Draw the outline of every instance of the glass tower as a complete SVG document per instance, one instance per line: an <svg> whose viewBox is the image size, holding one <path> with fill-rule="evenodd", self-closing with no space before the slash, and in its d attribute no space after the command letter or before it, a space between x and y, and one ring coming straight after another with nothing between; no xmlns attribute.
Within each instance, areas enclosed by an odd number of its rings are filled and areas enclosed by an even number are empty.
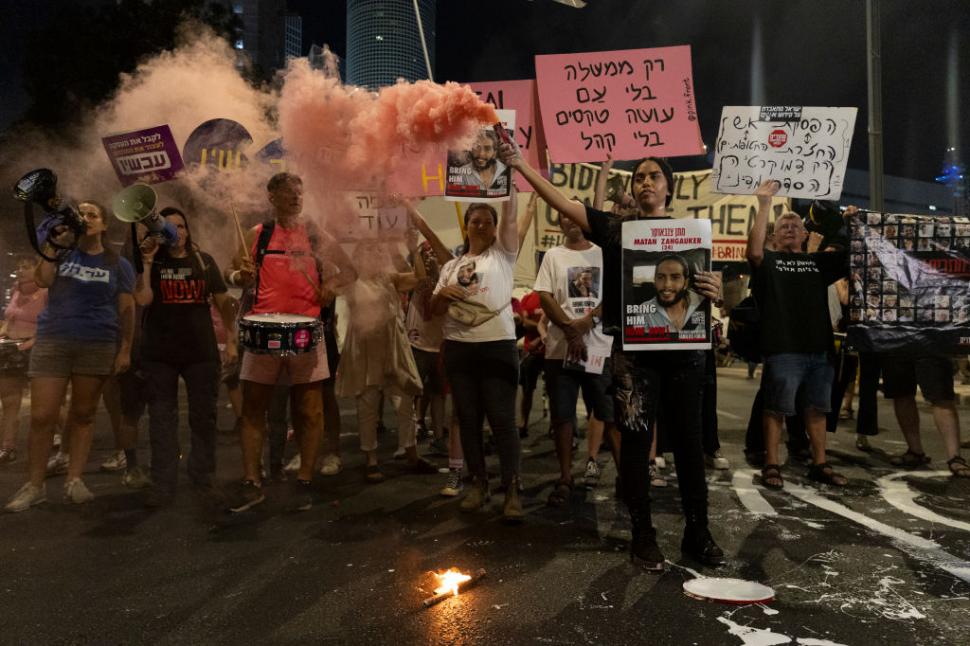
<svg viewBox="0 0 970 646"><path fill-rule="evenodd" d="M429 78L426 66L416 19L413 0L347 0L347 82L372 89L393 84L399 78L411 81ZM435 49L435 0L417 0L433 72Z"/></svg>

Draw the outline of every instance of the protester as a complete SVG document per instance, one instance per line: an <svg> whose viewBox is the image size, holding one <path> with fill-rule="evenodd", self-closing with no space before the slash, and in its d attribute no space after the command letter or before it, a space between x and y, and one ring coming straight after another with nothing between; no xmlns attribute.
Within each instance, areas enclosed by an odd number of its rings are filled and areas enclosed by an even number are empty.
<svg viewBox="0 0 970 646"><path fill-rule="evenodd" d="M346 255L331 237L323 237L301 218L303 207L303 182L298 176L284 172L272 176L267 185L268 198L273 208L273 219L249 229L244 252L234 259L229 283L254 289L253 305L246 314L283 313L318 318L322 308L333 300L335 290L353 281L357 275ZM323 426L322 382L330 375L325 344L319 343L311 351L289 356L244 352L240 376L243 386L243 418L241 440L244 476L238 500L229 507L231 511L243 511L265 501L260 470L262 448L266 431L266 413L277 382L285 375L289 377L294 424L300 444L301 464L294 486L293 509L302 511L310 509L314 501L311 484ZM323 277L317 258L324 258L339 270L333 277Z"/></svg>
<svg viewBox="0 0 970 646"><path fill-rule="evenodd" d="M525 439L528 435L529 421L539 377L543 372L545 352L545 345L540 336L538 326L542 311L539 294L534 290L520 298L516 309L523 332L523 348L520 358L519 382L521 389L519 412L520 423L518 427L519 437Z"/></svg>
<svg viewBox="0 0 970 646"><path fill-rule="evenodd" d="M471 203L464 215L466 238L463 254L443 267L432 301L432 309L439 314L447 314L444 326L444 357L447 374L460 423L462 448L474 482L460 504L462 511L478 511L490 498L483 446L482 419L487 418L496 442L501 466L501 481L506 490L503 512L506 521L517 522L525 518L520 496L520 444L515 422L515 398L518 379L518 360L511 306L514 267L519 244L517 227L516 196L513 189L511 199L504 203L501 220L491 204ZM465 287L459 279L473 267L474 282Z"/></svg>
<svg viewBox="0 0 970 646"><path fill-rule="evenodd" d="M15 462L17 458L16 446L20 423L20 416L23 394L28 384L27 375L30 353L35 341L38 317L47 304L48 290L39 286L33 276L35 263L30 256L18 257L15 275L16 281L4 312L4 319L0 328L0 401L2 405L2 417L0 421L0 467Z"/></svg>
<svg viewBox="0 0 970 646"><path fill-rule="evenodd" d="M833 371L829 356L833 348L833 333L828 305L828 286L848 274L846 251L802 252L808 234L799 215L792 213L783 214L776 219L773 238L775 250L765 250L766 226L772 198L781 187L777 181L765 181L756 191L759 207L748 238L747 257L755 271L755 287L762 320L761 349L765 357L764 380L765 387L764 420L766 462L762 470L762 482L767 487L780 490L784 485L778 452L783 418L796 414L796 397L801 392L805 425L812 448L812 465L807 474L811 480L844 487L849 481L826 463L826 438L825 415L830 411Z"/></svg>
<svg viewBox="0 0 970 646"><path fill-rule="evenodd" d="M723 553L714 541L708 528L707 494L701 433L701 419L704 373L704 353L694 351L663 351L625 352L615 343L611 359L616 422L622 436L621 465L622 492L633 522L632 560L651 572L663 572L665 559L657 543L650 512L648 457L658 410L662 407L668 413L670 425L678 431L673 436L675 461L686 523L681 552L711 566L723 563ZM500 157L530 183L549 205L580 226L590 241L602 247L604 260L603 333L618 334L622 318L620 293L622 282L620 234L624 217L603 212L570 200L530 166L513 146L504 143L500 148ZM638 163L632 177L632 192L637 201L641 218L663 218L672 196L673 174L666 162L652 157ZM720 300L720 279L710 271L695 274L695 290L710 300Z"/></svg>
<svg viewBox="0 0 970 646"><path fill-rule="evenodd" d="M178 384L180 376L184 382L187 395L191 448L187 464L188 476L196 490L210 490L215 469L217 402L221 365L209 305L210 296L220 313L222 325L226 330L226 362L232 365L238 357L233 304L226 295L226 287L216 261L193 241L186 215L175 207L161 209L160 214L176 229L177 237L174 243L162 246L155 237L146 237L140 248L144 270L136 280L135 299L145 310L141 352L141 361L149 383L149 433L152 454L151 465L152 486L145 498L146 506L158 507L170 504L175 498L181 452L178 436Z"/></svg>
<svg viewBox="0 0 970 646"><path fill-rule="evenodd" d="M28 455L29 479L4 507L13 512L23 511L46 500L45 470L54 427L69 383L71 387L71 458L64 486L66 500L75 503L85 503L95 498L81 479L92 441L96 408L106 379L112 374L123 372L129 367L134 320L134 305L132 294L134 275L130 263L104 246L102 236L107 228L107 211L94 201L79 203L78 210L86 225L85 233L78 239L77 246L58 261L40 260L33 276L38 286L49 288L48 304L38 318L37 336L31 354L28 374L31 379L31 426ZM55 243L63 244L71 233L52 231ZM50 240L43 244L47 255L54 256Z"/></svg>
<svg viewBox="0 0 970 646"><path fill-rule="evenodd" d="M551 404L551 413L555 445L560 467L560 478L548 499L549 506L562 506L568 503L574 484L572 474L573 435L577 401L580 389L599 423L613 429L613 403L609 394L611 367L607 355L611 349L613 340L602 332L602 297L603 254L601 248L586 240L580 227L568 218L560 217L560 226L564 235L563 244L547 251L538 272L534 293L538 293L543 311L551 324L548 329L544 367ZM598 477L599 470L592 451L585 471L588 481ZM584 289L576 289L577 279Z"/></svg>
<svg viewBox="0 0 970 646"><path fill-rule="evenodd" d="M341 397L352 397L356 399L361 450L366 454L365 475L368 482L375 483L385 480L377 458L377 428L381 395L388 396L396 409L398 421L398 444L411 470L417 473L436 473L438 468L417 454L415 422L412 415L413 397L421 393L421 380L400 314L400 294L416 288L426 279L423 263L416 264L416 272L401 273L389 270L392 262L383 242L375 241L358 244L356 250L358 279L346 292L350 320L342 354L343 362L337 374L336 394Z"/></svg>

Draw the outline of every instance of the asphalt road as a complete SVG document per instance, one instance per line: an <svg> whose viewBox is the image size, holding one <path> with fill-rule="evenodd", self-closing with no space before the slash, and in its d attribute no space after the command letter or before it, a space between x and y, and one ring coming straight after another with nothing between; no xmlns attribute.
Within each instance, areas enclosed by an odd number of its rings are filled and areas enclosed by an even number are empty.
<svg viewBox="0 0 970 646"><path fill-rule="evenodd" d="M286 514L287 485L270 487L270 500L252 513L226 517L183 486L175 506L156 512L144 511L138 494L121 488L118 474L97 474L97 465L110 453L112 441L103 417L85 480L98 497L85 507L60 504L61 477L49 480L50 502L23 514L0 514L0 642L12 644L247 644L251 643L646 644L966 644L970 633L970 482L953 482L943 471L941 444L924 406L926 450L936 459L927 470L910 473L893 470L884 457L904 446L887 402L881 402L881 432L870 455L856 451L849 425L832 439L832 462L852 480L842 491L807 483L802 466L787 469L787 490L771 493L755 485L742 457L743 428L755 386L738 368L719 371L721 440L735 470L710 472L712 530L730 561L715 573L680 557L681 521L675 483L655 491L655 520L670 569L658 578L635 569L628 561L629 522L612 497L614 469L608 462L598 487L576 490L570 509L550 509L543 504L555 479L555 458L537 407L523 457L528 518L520 528L500 523L501 495L482 514L460 515L456 502L436 495L445 476L415 476L390 463L384 484L364 485L351 406L344 407L344 473L318 480L321 501L311 512ZM765 605L731 606L688 598L682 583L701 574L759 581L775 588L777 600ZM469 571L486 568L488 576L474 589L426 610L420 603L435 587L429 572L453 566ZM226 483L239 476L239 454L232 435L222 434L218 475ZM9 496L24 478L22 461L0 472L0 496ZM381 439L388 463L396 442L391 432ZM586 459L582 448L575 464L578 475ZM961 406L965 428L970 411Z"/></svg>

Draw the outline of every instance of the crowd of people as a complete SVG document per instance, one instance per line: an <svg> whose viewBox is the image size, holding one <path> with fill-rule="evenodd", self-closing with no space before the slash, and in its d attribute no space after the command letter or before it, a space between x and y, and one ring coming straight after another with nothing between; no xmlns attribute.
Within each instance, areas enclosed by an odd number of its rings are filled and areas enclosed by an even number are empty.
<svg viewBox="0 0 970 646"><path fill-rule="evenodd" d="M386 403L396 412L398 455L413 473L436 474L439 468L418 452L418 439L427 438L433 453L448 457L443 496L461 496L461 512L483 511L493 493L485 454L497 453L503 519L515 525L524 519L520 441L528 435L539 375L543 375L559 472L547 503L567 507L572 497L581 397L585 405L587 450L583 479L590 484L601 476L600 450L607 447L617 467L616 495L629 510L632 526L631 559L647 571L663 572L665 560L651 516L650 486L665 486L662 455L672 451L684 518L681 552L712 568L725 561L709 525L706 467L728 468L718 444L714 350L623 351L621 229L627 219L666 218L675 185L672 170L662 158L644 158L633 170L630 194L617 198L612 212L601 210L609 163L604 165L592 207L570 198L529 165L514 146L502 142L494 154L535 189L525 214L519 218L515 200L469 204L463 215L464 242L458 250L448 250L413 205L404 201L412 227L404 257L395 244L376 239L359 242L351 254L303 214L303 179L292 173L278 173L266 184L271 217L249 230L225 272L190 234L190 215L172 206L159 212L178 234L169 244L149 234L120 255L103 241L109 213L94 200L78 205L87 230L70 250L54 260L23 258L2 325L0 465L15 463L21 399L29 386L31 403L26 482L10 499L5 510L18 513L47 500L46 476L65 470L64 497L75 504L94 498L81 477L90 451L97 405L104 398L115 433L116 451L102 468L121 471L124 485L145 490L144 505L162 508L175 500L180 474L179 379L186 385L190 445L185 467L192 488L207 493L215 485L217 401L223 384L237 413L243 469L225 510L238 514L264 502L266 484L290 479L294 512L313 508L315 471L329 477L341 471L339 397L354 399L366 483L385 480L377 449ZM761 485L784 488L779 442L787 427L790 454L809 459L808 479L839 487L848 481L826 461L826 438L850 380L836 378L833 330L830 287L848 276L847 250L835 240L814 241L818 249L805 249L810 236L800 215L780 214L769 236L769 212L778 183L765 182L756 193L760 205L747 242L754 297L761 315L760 349L765 364L745 448L748 459L762 467ZM929 461L921 445L915 393L919 384L944 440L948 467L955 477L970 477L960 446L950 358L942 355L915 359L868 358L882 367L886 396L891 398L909 449L894 460L902 467L918 467ZM692 270L674 254L657 262L655 324L685 330L697 308L724 306L721 274ZM559 215L563 243L545 253L531 293L513 299L513 267L540 197ZM137 423L147 409L151 470L141 466L137 448ZM342 348L338 348L334 300L345 298L349 318ZM289 424L299 453L285 465L284 452ZM44 249L69 246L56 229ZM239 301L229 294L229 286L242 288ZM51 458L57 427L61 448Z"/></svg>

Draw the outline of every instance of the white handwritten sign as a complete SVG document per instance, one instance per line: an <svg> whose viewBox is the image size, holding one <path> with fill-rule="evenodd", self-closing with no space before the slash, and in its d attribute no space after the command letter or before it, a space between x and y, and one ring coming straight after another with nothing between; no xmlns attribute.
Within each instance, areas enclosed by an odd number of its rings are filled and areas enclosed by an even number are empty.
<svg viewBox="0 0 970 646"><path fill-rule="evenodd" d="M764 180L777 180L782 185L778 195L799 198L838 200L841 193L858 108L782 106L725 106L722 111L715 152L713 175L716 192L728 194L752 194Z"/></svg>

